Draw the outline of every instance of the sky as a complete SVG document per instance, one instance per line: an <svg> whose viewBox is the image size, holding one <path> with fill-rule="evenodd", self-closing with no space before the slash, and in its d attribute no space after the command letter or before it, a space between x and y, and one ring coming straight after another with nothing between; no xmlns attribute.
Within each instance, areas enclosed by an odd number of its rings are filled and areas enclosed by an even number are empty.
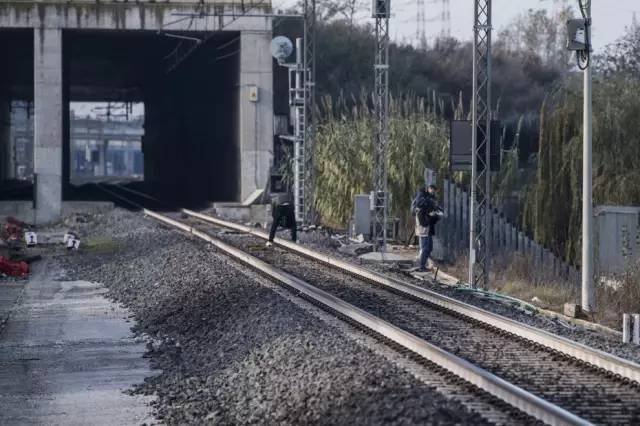
<svg viewBox="0 0 640 426"><path fill-rule="evenodd" d="M624 34L625 27L631 25L634 10L640 21L640 0L592 0L593 32L593 42L596 52L601 51L605 46ZM493 26L496 31L500 31L521 14L529 9L540 9L544 8L552 11L554 7L554 0L493 0ZM417 0L391 0L391 6L393 17L390 23L392 37L398 41L412 41L415 37L416 30ZM450 0L452 36L469 41L472 37L473 11L473 0ZM442 10L439 0L424 0L427 19L439 16ZM427 22L427 37L437 36L441 31L441 24L437 22ZM296 0L272 0L274 9L283 8L296 4ZM575 6L576 15L578 15L578 0L569 0L567 4ZM371 20L369 11L361 16L362 21ZM370 7L371 0L362 0L366 7Z"/></svg>

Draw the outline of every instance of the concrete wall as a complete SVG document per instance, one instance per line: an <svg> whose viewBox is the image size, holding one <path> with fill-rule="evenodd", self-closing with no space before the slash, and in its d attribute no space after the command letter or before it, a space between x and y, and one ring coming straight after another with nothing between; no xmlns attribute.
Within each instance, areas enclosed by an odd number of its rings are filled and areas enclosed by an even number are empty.
<svg viewBox="0 0 640 426"><path fill-rule="evenodd" d="M242 161L241 180L241 201L246 200L255 190L265 188L268 180L273 159L273 89L272 58L270 53L271 31L246 31L241 33L240 84L240 103L239 107L240 127L240 153ZM257 93L257 100L251 98L252 93Z"/></svg>
<svg viewBox="0 0 640 426"><path fill-rule="evenodd" d="M0 180L13 179L15 172L13 146L10 129L10 101L5 99L0 99Z"/></svg>
<svg viewBox="0 0 640 426"><path fill-rule="evenodd" d="M0 222L4 223L9 216L13 217L30 224L34 223L36 213L32 207L32 201L0 201ZM113 209L114 206L112 202L80 201L66 201L62 203L62 215L65 216L77 213L91 214L102 213Z"/></svg>
<svg viewBox="0 0 640 426"><path fill-rule="evenodd" d="M4 1L0 3L0 27L9 28L33 28L37 27L71 29L139 30L162 30L180 31L261 30L270 29L271 23L270 18L260 17L249 17L253 14L263 14L270 9L270 1L261 2L261 6L252 6L246 1L245 13L249 16L238 17L244 15L239 1L232 4L228 2L214 4L206 3L200 8L196 8L197 2L155 2L143 3L131 1L127 3L102 1L84 2L50 1ZM177 22L174 13L193 13L197 10L209 14L218 14L224 16L207 16L196 19Z"/></svg>

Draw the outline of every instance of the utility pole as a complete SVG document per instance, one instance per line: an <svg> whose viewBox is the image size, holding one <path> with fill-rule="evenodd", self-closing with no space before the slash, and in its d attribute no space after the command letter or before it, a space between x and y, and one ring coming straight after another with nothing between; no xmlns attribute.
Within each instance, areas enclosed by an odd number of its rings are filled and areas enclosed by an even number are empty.
<svg viewBox="0 0 640 426"><path fill-rule="evenodd" d="M595 308L594 292L593 249L593 199L592 176L592 69L590 61L591 39L591 0L579 1L582 14L586 22L586 58L582 58L587 62L580 68L584 68L584 104L583 111L584 115L583 122L584 127L583 134L583 195L582 220L582 310L591 313Z"/></svg>
<svg viewBox="0 0 640 426"><path fill-rule="evenodd" d="M375 54L374 74L375 80L374 103L376 122L374 145L374 180L373 191L371 195L372 207L374 212L373 233L373 240L376 251L384 253L386 249L388 209L388 194L387 190L388 176L388 124L389 102L389 34L390 0L374 0L373 16L375 20L376 49Z"/></svg>
<svg viewBox="0 0 640 426"><path fill-rule="evenodd" d="M471 194L470 201L470 245L469 268L469 283L472 288L486 288L488 283L490 262L489 241L489 229L491 189L490 170L491 109L492 102L491 93L492 78L491 73L491 19L492 15L491 0L474 0L474 39L473 62L472 159Z"/></svg>
<svg viewBox="0 0 640 426"><path fill-rule="evenodd" d="M442 0L442 20L441 37L451 37L451 19L450 4L450 0Z"/></svg>
<svg viewBox="0 0 640 426"><path fill-rule="evenodd" d="M419 48L424 49L426 48L426 24L425 5L424 0L417 0L416 29L416 40Z"/></svg>
<svg viewBox="0 0 640 426"><path fill-rule="evenodd" d="M305 106L304 117L305 123L304 146L304 168L305 172L304 181L304 206L303 215L306 222L312 224L316 222L316 216L313 197L315 188L315 170L313 154L314 154L316 123L316 102L315 98L316 66L316 26L317 22L316 11L316 0L304 0L304 53L303 58L305 74L304 90L305 98Z"/></svg>
<svg viewBox="0 0 640 426"><path fill-rule="evenodd" d="M445 38L451 36L451 21L450 4L450 0L431 0L428 4L432 5L440 4L441 8L441 12L437 15L426 20L426 22L440 22L441 27L440 32L440 37Z"/></svg>

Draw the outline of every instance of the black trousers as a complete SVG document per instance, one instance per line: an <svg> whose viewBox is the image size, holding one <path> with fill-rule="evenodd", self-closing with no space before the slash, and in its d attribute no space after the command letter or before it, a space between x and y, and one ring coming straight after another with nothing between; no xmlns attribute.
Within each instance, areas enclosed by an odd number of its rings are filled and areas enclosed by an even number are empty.
<svg viewBox="0 0 640 426"><path fill-rule="evenodd" d="M290 229L292 241L297 242L297 226L295 218L294 206L290 204L286 205L281 205L276 207L273 213L273 220L270 231L269 236L269 241L273 242L278 227L281 226Z"/></svg>

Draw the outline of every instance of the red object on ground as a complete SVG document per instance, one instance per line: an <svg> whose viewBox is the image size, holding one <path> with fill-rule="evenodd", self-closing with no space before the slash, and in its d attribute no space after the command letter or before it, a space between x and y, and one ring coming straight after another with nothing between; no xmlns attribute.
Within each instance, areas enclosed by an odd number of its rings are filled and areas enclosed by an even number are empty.
<svg viewBox="0 0 640 426"><path fill-rule="evenodd" d="M8 218L7 216L7 222L10 224L17 226L21 228L24 228L27 224L13 217L9 216Z"/></svg>
<svg viewBox="0 0 640 426"><path fill-rule="evenodd" d="M5 226L5 238L8 240L19 240L22 238L23 230L26 225L25 223L12 217L8 217L7 222Z"/></svg>
<svg viewBox="0 0 640 426"><path fill-rule="evenodd" d="M29 272L29 266L25 261L16 262L12 261L5 257L0 256L0 272L9 276L18 277L22 278L27 276Z"/></svg>

